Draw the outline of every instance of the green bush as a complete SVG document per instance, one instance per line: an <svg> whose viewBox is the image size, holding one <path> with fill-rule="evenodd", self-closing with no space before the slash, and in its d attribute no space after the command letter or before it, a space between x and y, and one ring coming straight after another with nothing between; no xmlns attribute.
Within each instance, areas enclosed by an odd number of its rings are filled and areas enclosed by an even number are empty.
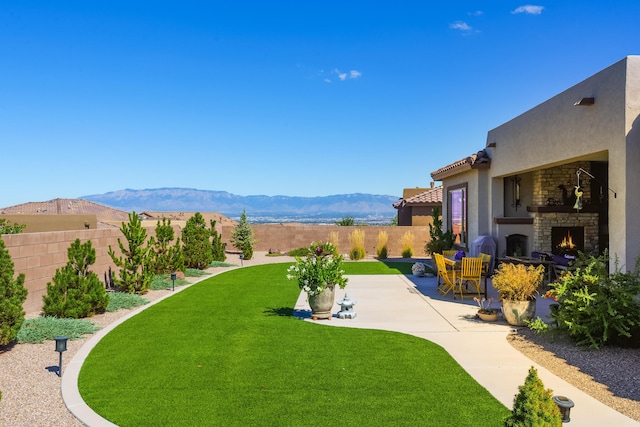
<svg viewBox="0 0 640 427"><path fill-rule="evenodd" d="M544 388L544 385L537 374L537 370L532 366L525 380L524 385L519 387L519 391L514 400L514 404L511 416L506 419L504 423L505 427L535 427L539 426L552 427L558 427L562 426L562 417L559 409L552 398L552 390Z"/></svg>
<svg viewBox="0 0 640 427"><path fill-rule="evenodd" d="M149 300L141 296L140 295L122 292L114 292L110 294L110 301L106 311L110 312L114 312L123 309L130 309L139 306L144 305L149 303Z"/></svg>
<svg viewBox="0 0 640 427"><path fill-rule="evenodd" d="M288 255L294 257L301 257L306 256L308 252L308 248L296 248L298 249L294 249L288 252Z"/></svg>
<svg viewBox="0 0 640 427"><path fill-rule="evenodd" d="M440 216L440 210L438 207L434 207L432 211L433 222L429 226L430 239L425 246L425 253L430 254L438 253L442 254L443 250L449 250L454 246L456 235L450 230L443 232L442 226L443 226L442 220Z"/></svg>
<svg viewBox="0 0 640 427"><path fill-rule="evenodd" d="M243 211L238 224L234 228L231 235L231 241L234 247L241 251L245 260L249 260L253 257L254 247L257 242L253 230L250 225L245 211Z"/></svg>
<svg viewBox="0 0 640 427"><path fill-rule="evenodd" d="M386 246L385 246L378 249L377 254L378 259L379 259L383 260L388 258L388 250Z"/></svg>
<svg viewBox="0 0 640 427"><path fill-rule="evenodd" d="M403 249L401 254L403 258L411 258L413 255L413 249L410 247L408 247Z"/></svg>
<svg viewBox="0 0 640 427"><path fill-rule="evenodd" d="M105 312L109 302L109 298L103 284L95 273L90 270L90 266L96 262L96 252L90 240L83 244L77 238L68 249L68 262L64 267L57 269L53 278L53 283L47 283L47 293L43 297L43 312L45 316L51 316L61 318L71 318L75 319L89 317L93 315Z"/></svg>
<svg viewBox="0 0 640 427"><path fill-rule="evenodd" d="M607 270L609 260L606 253L600 257L588 256L581 253L575 263L575 269L562 275L558 283L551 284L552 292L558 300L559 308L551 313L559 328L566 330L579 344L597 348L607 344L619 344L638 347L640 336L640 302L637 296L640 292L640 273L638 260L634 271L624 273L618 270L618 261L615 262L615 273L609 274Z"/></svg>
<svg viewBox="0 0 640 427"><path fill-rule="evenodd" d="M192 217L187 220L185 227L182 231L183 249L186 268L205 269L213 260L213 255L209 239L211 235L211 231L207 229L205 221L201 213L197 212Z"/></svg>
<svg viewBox="0 0 640 427"><path fill-rule="evenodd" d="M177 279L174 281L171 280L170 274L164 274L160 275L155 275L150 286L150 289L155 290L160 290L171 289L175 287L184 286L190 282L182 278ZM196 271L201 271L200 269Z"/></svg>
<svg viewBox="0 0 640 427"><path fill-rule="evenodd" d="M14 279L14 264L11 259L9 252L5 248L4 242L0 237L0 341L0 345L6 345L14 341L24 321L25 313L23 309L23 304L27 297L27 290L24 286L25 274L21 273Z"/></svg>
<svg viewBox="0 0 640 427"><path fill-rule="evenodd" d="M122 256L117 257L111 246L109 246L109 255L116 266L120 268L119 277L114 280L115 284L121 291L125 292L142 294L146 293L153 278L153 274L152 267L153 263L150 251L150 247L146 245L147 234L138 215L134 212L128 215L129 220L128 224L123 222L120 229L127 241L127 247L123 244L120 238L118 238L118 243Z"/></svg>
<svg viewBox="0 0 640 427"><path fill-rule="evenodd" d="M101 328L89 321L85 319L56 318L54 317L46 316L26 320L20 329L17 338L19 343L41 343L47 340L52 340L57 336L66 336L71 340L81 339L86 335L93 334Z"/></svg>
<svg viewBox="0 0 640 427"><path fill-rule="evenodd" d="M151 238L149 244L153 261L153 266L152 270L156 275L180 271L184 272L185 268L185 264L180 237L172 244L175 238L174 228L171 225L171 220L163 217L162 222L158 220L155 231L155 238Z"/></svg>

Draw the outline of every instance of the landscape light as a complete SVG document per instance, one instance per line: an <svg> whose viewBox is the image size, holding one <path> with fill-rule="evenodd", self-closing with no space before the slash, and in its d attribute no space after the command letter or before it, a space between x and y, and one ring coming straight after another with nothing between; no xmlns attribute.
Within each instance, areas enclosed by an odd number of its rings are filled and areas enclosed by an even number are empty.
<svg viewBox="0 0 640 427"><path fill-rule="evenodd" d="M241 263L241 267L243 266L244 254L241 253L239 256Z"/></svg>
<svg viewBox="0 0 640 427"><path fill-rule="evenodd" d="M61 377L62 375L62 353L67 350L67 343L68 337L66 336L58 336L54 338L55 342L55 351L59 353L59 357L58 376Z"/></svg>
<svg viewBox="0 0 640 427"><path fill-rule="evenodd" d="M175 281L177 276L176 272L172 272L171 274L172 286L172 291L174 291L175 287Z"/></svg>

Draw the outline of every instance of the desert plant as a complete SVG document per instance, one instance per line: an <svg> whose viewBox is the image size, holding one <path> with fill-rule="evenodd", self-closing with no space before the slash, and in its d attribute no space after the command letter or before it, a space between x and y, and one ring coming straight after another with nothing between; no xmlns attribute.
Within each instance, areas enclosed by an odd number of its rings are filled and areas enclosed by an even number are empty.
<svg viewBox="0 0 640 427"><path fill-rule="evenodd" d="M21 273L14 279L14 264L9 253L5 248L4 240L0 239L0 345L6 345L14 341L20 328L24 321L25 313L23 309L23 304L27 297L27 290L24 286L25 274Z"/></svg>
<svg viewBox="0 0 640 427"><path fill-rule="evenodd" d="M5 234L19 234L26 228L26 224L13 224L8 220L3 217L0 221L0 235Z"/></svg>
<svg viewBox="0 0 640 427"><path fill-rule="evenodd" d="M552 390L544 388L544 384L537 375L537 370L532 366L529 370L523 386L519 386L519 393L515 396L512 413L504 422L505 427L525 427L532 426L558 427L562 426L562 415L557 405L552 398Z"/></svg>
<svg viewBox="0 0 640 427"><path fill-rule="evenodd" d="M153 269L154 274L162 274L185 270L185 265L180 238L179 238L172 244L175 238L174 228L171 224L171 220L166 218L162 218L162 222L158 220L155 231L155 238L151 238L149 242L151 249L151 253L153 260Z"/></svg>
<svg viewBox="0 0 640 427"><path fill-rule="evenodd" d="M92 334L101 329L90 321L85 319L58 318L49 316L26 319L17 336L18 343L33 343L31 344L41 343L47 340L52 340L57 336L66 336L71 340L77 340L82 338L86 335Z"/></svg>
<svg viewBox="0 0 640 427"><path fill-rule="evenodd" d="M123 292L142 294L146 293L153 278L153 273L151 269L152 261L150 254L150 247L146 245L147 234L138 215L134 212L129 215L129 223L122 222L121 231L125 237L128 244L126 248L120 238L117 239L122 256L117 256L110 245L108 252L115 265L120 268L119 277L114 280L115 285Z"/></svg>
<svg viewBox="0 0 640 427"><path fill-rule="evenodd" d="M348 236L350 245L350 250L349 254L351 260L357 260L364 259L366 255L365 244L365 234L364 230L360 229L356 229Z"/></svg>
<svg viewBox="0 0 640 427"><path fill-rule="evenodd" d="M335 225L342 226L353 226L355 225L355 221L354 217L350 216L346 216L348 217L344 217L339 220L335 222Z"/></svg>
<svg viewBox="0 0 640 427"><path fill-rule="evenodd" d="M226 259L225 246L222 241L222 237L220 233L216 229L216 221L211 219L210 223L211 227L212 243L212 253L213 261L224 262Z"/></svg>
<svg viewBox="0 0 640 427"><path fill-rule="evenodd" d="M339 253L339 232L335 231L329 233L327 241L331 243L335 249L336 253Z"/></svg>
<svg viewBox="0 0 640 427"><path fill-rule="evenodd" d="M406 231L401 237L401 254L403 258L411 258L413 255L413 246L414 236L410 231Z"/></svg>
<svg viewBox="0 0 640 427"><path fill-rule="evenodd" d="M609 261L606 253L598 257L590 256L581 253L575 263L575 269L562 275L558 282L551 284L553 293L559 305L551 314L559 328L564 330L581 345L588 345L593 348L598 348L609 343L639 346L631 340L640 338L640 302L637 297L640 292L640 278L639 261L636 262L635 270L624 273L619 270L618 261L615 259L615 271L609 275L607 268Z"/></svg>
<svg viewBox="0 0 640 427"><path fill-rule="evenodd" d="M376 250L377 255L379 259L386 259L388 256L388 235L386 231L381 230L378 234Z"/></svg>
<svg viewBox="0 0 640 427"><path fill-rule="evenodd" d="M501 300L526 301L535 300L544 277L544 266L542 265L535 267L531 265L527 266L521 264L501 263L492 277L492 285L498 292Z"/></svg>
<svg viewBox="0 0 640 427"><path fill-rule="evenodd" d="M139 306L144 305L149 303L149 300L139 295L135 294L120 292L114 292L110 294L110 300L107 309L108 312L113 312L117 311L121 309L130 309Z"/></svg>
<svg viewBox="0 0 640 427"><path fill-rule="evenodd" d="M449 230L445 232L443 230L443 225L440 213L440 209L437 207L433 207L432 214L433 220L431 224L429 224L429 231L430 239L425 246L425 252L428 254L441 253L445 250L450 250L454 244L456 236L453 232Z"/></svg>
<svg viewBox="0 0 640 427"><path fill-rule="evenodd" d="M241 251L246 261L253 257L254 247L257 242L255 238L254 232L250 225L246 214L246 210L244 210L237 225L233 229L231 237L231 241L234 246Z"/></svg>
<svg viewBox="0 0 640 427"><path fill-rule="evenodd" d="M183 251L186 267L190 268L203 269L207 268L213 260L213 255L210 242L211 232L206 226L205 220L200 212L196 212L193 216L188 219L182 232Z"/></svg>
<svg viewBox="0 0 640 427"><path fill-rule="evenodd" d="M43 297L43 313L47 316L78 319L105 312L109 302L109 298L103 284L95 273L89 270L90 266L96 262L96 252L90 240L83 244L77 238L68 249L68 262L64 267L57 269L53 278L53 283L47 283L47 293Z"/></svg>

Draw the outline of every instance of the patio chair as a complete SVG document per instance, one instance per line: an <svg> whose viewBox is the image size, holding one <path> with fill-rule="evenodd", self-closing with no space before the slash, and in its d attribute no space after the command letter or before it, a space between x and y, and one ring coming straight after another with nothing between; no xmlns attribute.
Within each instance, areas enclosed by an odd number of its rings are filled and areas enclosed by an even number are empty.
<svg viewBox="0 0 640 427"><path fill-rule="evenodd" d="M467 289L471 284L475 289L476 294L480 297L482 288L481 284L483 269L482 257L466 257L462 259L462 267L456 282L456 287L454 290L454 297L455 295L455 291L458 290L462 299L464 299L463 292L463 284Z"/></svg>
<svg viewBox="0 0 640 427"><path fill-rule="evenodd" d="M455 262L448 260L441 255L436 253L437 254L433 254L436 263L437 273L438 280L437 289L440 294L444 296L450 292L454 290L455 284L456 271L454 270Z"/></svg>

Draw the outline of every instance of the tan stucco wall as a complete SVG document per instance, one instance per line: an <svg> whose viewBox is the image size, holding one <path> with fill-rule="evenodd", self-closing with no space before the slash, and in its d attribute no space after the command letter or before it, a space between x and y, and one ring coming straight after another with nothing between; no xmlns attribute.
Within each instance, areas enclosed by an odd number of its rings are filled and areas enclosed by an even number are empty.
<svg viewBox="0 0 640 427"><path fill-rule="evenodd" d="M503 217L503 177L578 160L609 160L609 186L617 192L617 198L610 193L609 212L610 252L620 257L622 263L633 267L640 252L640 239L635 238L640 234L640 199L634 195L626 196L625 188L634 189L640 182L640 136L638 120L640 113L640 57L632 56L622 60L493 130L488 132L487 145L495 143L495 148L488 148L491 159L491 217ZM583 97L595 97L594 106L573 106ZM503 234L494 223L492 230L493 235Z"/></svg>
<svg viewBox="0 0 640 427"><path fill-rule="evenodd" d="M27 233L51 231L97 229L97 222L96 215L88 215L70 214L58 215L36 214L3 214L0 218L5 219L11 224L24 224L26 227L23 232Z"/></svg>

